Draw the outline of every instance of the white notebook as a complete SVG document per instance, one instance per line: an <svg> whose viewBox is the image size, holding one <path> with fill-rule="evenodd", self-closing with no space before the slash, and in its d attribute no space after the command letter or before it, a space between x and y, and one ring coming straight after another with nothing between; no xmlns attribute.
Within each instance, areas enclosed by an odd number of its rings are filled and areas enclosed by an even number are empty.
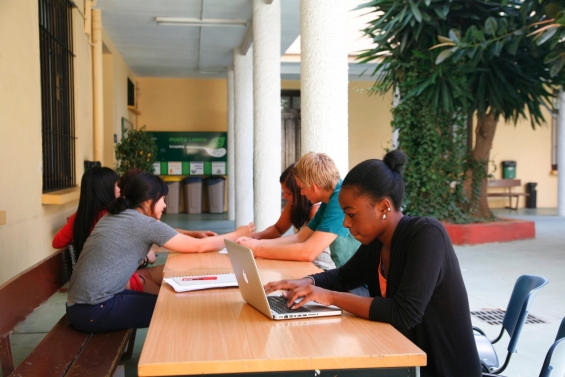
<svg viewBox="0 0 565 377"><path fill-rule="evenodd" d="M226 273L224 274L192 275L190 276L178 276L162 279L167 283L177 292L183 292L215 288L230 287L237 287L238 284L234 273Z"/></svg>

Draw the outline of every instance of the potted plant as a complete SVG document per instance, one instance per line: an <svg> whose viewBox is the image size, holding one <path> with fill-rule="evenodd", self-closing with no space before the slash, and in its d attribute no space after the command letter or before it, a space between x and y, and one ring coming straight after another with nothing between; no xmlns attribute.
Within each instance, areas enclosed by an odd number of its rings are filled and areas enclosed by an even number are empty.
<svg viewBox="0 0 565 377"><path fill-rule="evenodd" d="M138 130L126 130L121 141L115 146L115 150L117 162L116 171L120 174L122 174L129 169L136 168L150 172L154 172L153 162L155 163L157 147L153 139L145 130L145 125Z"/></svg>

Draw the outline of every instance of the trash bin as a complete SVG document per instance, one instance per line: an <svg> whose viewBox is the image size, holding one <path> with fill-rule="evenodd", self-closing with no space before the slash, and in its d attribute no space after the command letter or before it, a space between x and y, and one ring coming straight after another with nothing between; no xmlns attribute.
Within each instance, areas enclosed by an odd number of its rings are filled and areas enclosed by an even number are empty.
<svg viewBox="0 0 565 377"><path fill-rule="evenodd" d="M209 213L224 213L224 197L225 177L214 177L206 179L205 183L207 187L208 192L209 206Z"/></svg>
<svg viewBox="0 0 565 377"><path fill-rule="evenodd" d="M179 208L180 200L179 202L180 194L180 182L166 182L168 186L168 193L165 199L166 206L164 212L166 214L179 214Z"/></svg>
<svg viewBox="0 0 565 377"><path fill-rule="evenodd" d="M185 190L186 212L190 214L198 214L202 212L202 178L198 177L187 177L182 180Z"/></svg>
<svg viewBox="0 0 565 377"><path fill-rule="evenodd" d="M515 179L516 177L516 161L502 161L502 169L503 167L502 175L503 179Z"/></svg>
<svg viewBox="0 0 565 377"><path fill-rule="evenodd" d="M526 184L526 191L529 195L530 196L526 196L526 208L537 208L537 191L536 189L537 183L531 182Z"/></svg>

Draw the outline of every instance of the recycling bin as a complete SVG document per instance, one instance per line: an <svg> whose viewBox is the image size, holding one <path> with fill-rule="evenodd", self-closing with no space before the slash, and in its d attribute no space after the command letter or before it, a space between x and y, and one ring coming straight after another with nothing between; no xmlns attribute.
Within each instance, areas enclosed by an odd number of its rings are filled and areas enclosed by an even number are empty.
<svg viewBox="0 0 565 377"><path fill-rule="evenodd" d="M526 192L530 195L526 196L526 208L537 208L537 192L536 188L537 184L538 183L530 182L526 184Z"/></svg>
<svg viewBox="0 0 565 377"><path fill-rule="evenodd" d="M213 177L206 179L205 183L207 187L209 203L209 213L224 213L224 205L225 177Z"/></svg>
<svg viewBox="0 0 565 377"><path fill-rule="evenodd" d="M184 184L185 196L186 212L190 214L200 214L202 211L202 181L203 181L201 177L187 177L182 180L183 184Z"/></svg>
<svg viewBox="0 0 565 377"><path fill-rule="evenodd" d="M165 199L166 206L164 212L166 214L179 214L180 194L180 182L166 182L168 186L168 193Z"/></svg>
<svg viewBox="0 0 565 377"><path fill-rule="evenodd" d="M502 161L502 175L503 179L515 179L516 177L516 161Z"/></svg>

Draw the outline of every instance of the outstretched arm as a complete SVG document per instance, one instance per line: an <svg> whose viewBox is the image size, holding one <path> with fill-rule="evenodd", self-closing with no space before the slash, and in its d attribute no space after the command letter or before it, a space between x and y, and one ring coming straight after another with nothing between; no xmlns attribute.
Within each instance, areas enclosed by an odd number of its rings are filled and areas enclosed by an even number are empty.
<svg viewBox="0 0 565 377"><path fill-rule="evenodd" d="M224 238L235 242L238 238L251 236L255 229L255 225L251 221L248 225L239 227L233 232L218 236L207 237L199 239L191 237L187 235L179 233L163 245L167 249L178 252L197 253L215 251L222 249L224 246Z"/></svg>
<svg viewBox="0 0 565 377"><path fill-rule="evenodd" d="M287 236L272 240L263 240L241 239L237 242L252 249L254 256L267 259L306 261L312 262L317 256L338 237L332 233L317 231L313 231L306 226L298 234Z"/></svg>

